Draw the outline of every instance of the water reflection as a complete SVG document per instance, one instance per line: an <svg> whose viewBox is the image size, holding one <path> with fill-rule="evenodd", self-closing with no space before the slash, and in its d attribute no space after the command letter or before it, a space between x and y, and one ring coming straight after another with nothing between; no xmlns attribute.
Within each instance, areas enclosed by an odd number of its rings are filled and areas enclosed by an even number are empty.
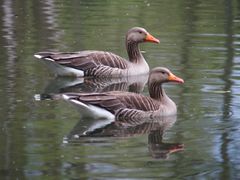
<svg viewBox="0 0 240 180"><path fill-rule="evenodd" d="M48 37L48 38L53 41L60 42L61 37L64 33L60 28L58 24L58 14L56 8L55 1L53 0L46 0L41 3L43 3L42 12L43 13L45 18L46 18L45 23L46 21L46 29L47 27L50 31L51 30L55 32L50 34L52 35Z"/></svg>
<svg viewBox="0 0 240 180"><path fill-rule="evenodd" d="M227 54L225 63L224 68L224 72L222 78L224 82L224 86L223 90L226 91L231 91L233 84L232 79L231 81L231 76L233 68L234 51L233 46L234 39L233 38L233 21L232 2L230 1L225 1L225 11L226 19L225 28L225 32L227 36L226 39L225 46L227 49ZM222 133L220 138L222 143L219 147L220 152L220 156L223 162L222 166L223 171L221 172L223 180L224 179L228 179L230 176L230 168L228 164L230 161L231 156L228 152L229 144L229 137L231 133L230 131L226 131ZM223 112L221 120L222 123L229 121L229 117L231 116L232 112L231 104L232 100L232 94L230 93L225 93L223 99L223 103L222 112Z"/></svg>
<svg viewBox="0 0 240 180"><path fill-rule="evenodd" d="M148 79L148 75L144 75L134 76L129 77L115 78L98 78L90 77L78 78L60 77L56 77L54 80L50 81L44 91L44 94L56 93L75 92L97 92L118 91L127 91L139 93L142 92Z"/></svg>
<svg viewBox="0 0 240 180"><path fill-rule="evenodd" d="M106 121L101 120L93 121L89 120L84 122L80 121L78 123L71 131L64 140L65 143L77 143L79 142L84 143L94 142L90 138L100 138L100 142L105 143L109 139L105 139L111 137L124 138L136 136L141 136L147 134L148 136L148 146L149 152L153 158L160 159L167 159L171 153L180 151L184 149L184 145L181 143L176 143L164 142L163 137L166 131L170 129L173 126L177 119L176 116L166 116L164 117L160 117L152 119L137 119L113 120L115 121L105 120Z"/></svg>
<svg viewBox="0 0 240 180"><path fill-rule="evenodd" d="M6 93L8 97L5 102L5 99L1 98L5 103L3 107L2 104L0 109L5 106L6 112L2 111L5 117L0 119L4 120L1 122L2 126L1 130L4 137L1 141L3 145L1 150L1 154L4 153L4 155L2 159L1 174L3 174L10 179L10 174L12 173L11 168L12 167L11 160L12 158L10 154L13 152L12 145L14 141L12 140L11 136L12 136L11 132L9 128L14 120L15 113L16 107L15 103L16 99L16 95L14 92L16 85L15 77L16 79L16 48L17 44L16 39L16 35L14 30L15 28L15 20L14 11L12 6L14 2L11 0L3 0L1 6L1 12L2 16L0 15L2 23L2 29L1 29L3 33L2 38L3 36L5 42L0 50L1 54L6 54L7 55L2 63L4 68L2 71L6 73L4 79L6 79L6 86L1 87L6 97ZM22 176L21 172L19 177Z"/></svg>

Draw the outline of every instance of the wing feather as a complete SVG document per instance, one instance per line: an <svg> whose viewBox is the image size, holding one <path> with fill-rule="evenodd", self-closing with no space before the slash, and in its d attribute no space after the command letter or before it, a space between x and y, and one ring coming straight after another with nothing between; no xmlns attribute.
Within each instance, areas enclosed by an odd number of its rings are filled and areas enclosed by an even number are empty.
<svg viewBox="0 0 240 180"><path fill-rule="evenodd" d="M153 111L158 110L159 106L159 102L158 102L154 100L149 97L134 93L129 92L125 92L111 91L113 92L99 93L78 93L68 94L68 96L72 99L83 102L83 103L88 104L94 105L99 107L104 108L111 112L115 114L118 111L122 109L128 109L130 110L130 114L135 112L131 112L131 110L144 111Z"/></svg>
<svg viewBox="0 0 240 180"><path fill-rule="evenodd" d="M74 68L85 70L99 66L108 66L113 68L126 69L128 66L129 61L127 61L123 58L119 56L109 52L99 51L82 51L78 52L66 53L61 53L41 52L36 54L42 57L40 58L43 59L51 59L60 64L63 65Z"/></svg>

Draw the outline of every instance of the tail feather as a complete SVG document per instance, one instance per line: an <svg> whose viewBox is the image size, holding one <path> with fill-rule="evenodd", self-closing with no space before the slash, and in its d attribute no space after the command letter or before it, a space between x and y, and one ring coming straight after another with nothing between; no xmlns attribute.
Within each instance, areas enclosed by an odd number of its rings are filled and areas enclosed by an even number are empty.
<svg viewBox="0 0 240 180"><path fill-rule="evenodd" d="M57 100L62 99L62 98L61 94L46 94L42 93L44 94L36 94L35 93L34 98L36 101L51 100Z"/></svg>
<svg viewBox="0 0 240 180"><path fill-rule="evenodd" d="M59 53L49 52L40 52L35 54L34 53L34 57L39 58L37 59L42 59L45 64L46 62L46 64L56 75L61 76L66 76L83 77L84 75L84 74L83 70L70 67L65 66L58 63L55 57L53 56Z"/></svg>
<svg viewBox="0 0 240 180"><path fill-rule="evenodd" d="M56 53L50 52L40 52L35 54L34 53L34 57L38 58L39 59L53 59L50 57Z"/></svg>

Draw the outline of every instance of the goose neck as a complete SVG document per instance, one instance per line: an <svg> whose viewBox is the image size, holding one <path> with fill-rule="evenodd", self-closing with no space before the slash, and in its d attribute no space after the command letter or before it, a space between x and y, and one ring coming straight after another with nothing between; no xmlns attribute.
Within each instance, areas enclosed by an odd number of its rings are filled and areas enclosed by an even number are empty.
<svg viewBox="0 0 240 180"><path fill-rule="evenodd" d="M153 82L154 83L149 83L149 93L151 98L161 101L163 101L164 97L165 99L166 94L163 88L162 89L162 85L161 83Z"/></svg>
<svg viewBox="0 0 240 180"><path fill-rule="evenodd" d="M140 62L143 58L143 57L138 46L139 43L137 42L127 41L126 45L127 49L128 57L129 57L129 61L133 63L139 63L139 60Z"/></svg>

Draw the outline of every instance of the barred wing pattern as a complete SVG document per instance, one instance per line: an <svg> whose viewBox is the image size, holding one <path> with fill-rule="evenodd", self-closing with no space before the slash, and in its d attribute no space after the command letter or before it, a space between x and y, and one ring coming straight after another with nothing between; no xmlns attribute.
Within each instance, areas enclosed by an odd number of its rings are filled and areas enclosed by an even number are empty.
<svg viewBox="0 0 240 180"><path fill-rule="evenodd" d="M51 53L45 52L39 53L37 54L42 56L42 58L47 59L47 58L53 60L58 64L73 68L79 69L83 71L85 76L107 76L111 75L115 73L121 74L121 70L122 71L127 69L128 67L129 62L127 61L123 58L119 56L109 52L101 51L79 51L81 52L65 53ZM120 72L116 72L117 70L120 71Z"/></svg>
<svg viewBox="0 0 240 180"><path fill-rule="evenodd" d="M140 117L144 115L148 115L154 111L158 110L160 105L159 101L154 100L149 97L143 96L144 95L129 92L125 92L111 91L113 92L99 93L66 93L66 95L72 99L82 102L87 105L91 104L101 108L103 108L112 113L118 118L136 118Z"/></svg>

